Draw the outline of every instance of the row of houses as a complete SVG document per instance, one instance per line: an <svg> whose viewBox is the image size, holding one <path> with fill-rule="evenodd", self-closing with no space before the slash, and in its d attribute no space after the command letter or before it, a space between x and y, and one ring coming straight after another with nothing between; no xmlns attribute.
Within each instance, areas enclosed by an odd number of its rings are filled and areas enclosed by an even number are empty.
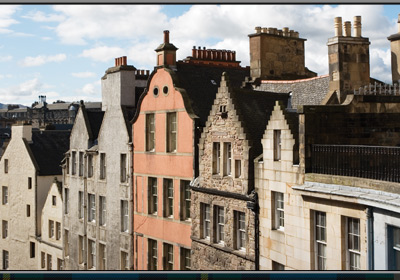
<svg viewBox="0 0 400 280"><path fill-rule="evenodd" d="M335 36L328 40L329 74L320 76L304 67L304 40L294 30L257 27L250 36L250 67L241 67L234 51L193 48L192 55L181 61L176 60L176 47L169 41L169 32L165 30L163 43L156 49L157 65L149 76L127 64L126 57L118 57L102 78L102 111L89 111L83 103L79 106L72 131L32 131L32 125L13 126L12 139L0 161L1 206L2 233L0 243L2 269L134 270L333 270L398 269L399 236L400 94L397 87L374 82L369 71L369 39L361 36L361 17L354 17L354 37L347 21L343 33L341 18L335 18ZM389 37L395 61L400 37L398 33ZM397 79L397 64L393 63L393 80Z"/></svg>

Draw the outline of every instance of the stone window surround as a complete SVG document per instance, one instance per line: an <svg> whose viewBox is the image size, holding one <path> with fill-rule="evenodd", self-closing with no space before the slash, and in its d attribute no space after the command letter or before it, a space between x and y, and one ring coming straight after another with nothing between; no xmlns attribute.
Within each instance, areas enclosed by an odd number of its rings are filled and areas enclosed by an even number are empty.
<svg viewBox="0 0 400 280"><path fill-rule="evenodd" d="M283 224L284 222L284 198L285 194L282 192L275 191L271 191L271 200L273 213L272 214L272 227L270 227L274 230L277 230L284 231L284 223L282 226L280 221L281 219ZM281 202L282 200L283 208L279 208L277 204L280 200ZM278 214L282 213L283 218Z"/></svg>
<svg viewBox="0 0 400 280"><path fill-rule="evenodd" d="M9 236L8 231L8 221L4 220L2 220L2 238L5 239Z"/></svg>
<svg viewBox="0 0 400 280"><path fill-rule="evenodd" d="M88 239L88 269L96 269L96 241L94 240Z"/></svg>
<svg viewBox="0 0 400 280"><path fill-rule="evenodd" d="M99 179L103 181L105 181L107 177L107 172L106 153L104 152L99 152L99 161L100 174Z"/></svg>
<svg viewBox="0 0 400 280"><path fill-rule="evenodd" d="M217 136L211 136L210 142L211 144L212 154L211 152L213 165L212 172L212 178L218 179L228 177L232 178L235 180L239 180L243 179L243 162L244 164L243 156L234 152L234 148L236 144L237 139L231 137L222 139ZM215 170L214 165L214 159L215 155L214 148L214 143L219 143L219 169ZM231 150L230 157L230 174L226 174L227 167L225 165L228 163L226 150L226 143L231 143L230 152ZM236 160L240 161L240 176L236 176ZM244 150L243 152L244 155L247 154Z"/></svg>
<svg viewBox="0 0 400 280"><path fill-rule="evenodd" d="M121 232L129 232L129 204L128 200L121 200Z"/></svg>
<svg viewBox="0 0 400 280"><path fill-rule="evenodd" d="M2 205L7 205L9 200L9 196L8 187L6 186L2 186Z"/></svg>
<svg viewBox="0 0 400 280"><path fill-rule="evenodd" d="M106 226L107 207L106 204L106 197L104 196L100 196L99 194L99 226Z"/></svg>
<svg viewBox="0 0 400 280"><path fill-rule="evenodd" d="M76 171L76 162L77 164L76 155L77 150L76 152L76 150L72 150L71 153L71 175L72 175L76 176L77 172Z"/></svg>
<svg viewBox="0 0 400 280"><path fill-rule="evenodd" d="M87 206L88 214L88 222L96 223L96 194L94 194L88 193L87 198L87 202L88 208Z"/></svg>
<svg viewBox="0 0 400 280"><path fill-rule="evenodd" d="M225 207L215 204L213 205L214 210L212 214L214 214L211 219L211 220L213 220L214 227L213 225L213 230L215 230L214 241L217 245L225 246L225 240L224 242L225 236L225 226L226 222Z"/></svg>
<svg viewBox="0 0 400 280"><path fill-rule="evenodd" d="M93 155L94 154L87 154L84 156L87 156L87 178L92 178L94 174Z"/></svg>
<svg viewBox="0 0 400 280"><path fill-rule="evenodd" d="M129 253L125 251L123 251L121 250L120 256L121 260L120 265L120 270L129 270Z"/></svg>

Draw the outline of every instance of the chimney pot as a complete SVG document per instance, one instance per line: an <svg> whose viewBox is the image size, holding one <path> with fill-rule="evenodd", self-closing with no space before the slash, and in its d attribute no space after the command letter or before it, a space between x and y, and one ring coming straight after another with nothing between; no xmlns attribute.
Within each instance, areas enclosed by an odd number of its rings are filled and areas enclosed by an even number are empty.
<svg viewBox="0 0 400 280"><path fill-rule="evenodd" d="M268 28L262 28L261 31L263 33L267 33Z"/></svg>
<svg viewBox="0 0 400 280"><path fill-rule="evenodd" d="M361 37L361 16L355 16L354 19L354 37Z"/></svg>
<svg viewBox="0 0 400 280"><path fill-rule="evenodd" d="M351 23L350 21L346 21L344 24L344 36L347 37L351 37Z"/></svg>
<svg viewBox="0 0 400 280"><path fill-rule="evenodd" d="M254 28L256 29L255 30L257 34L261 33L261 28L262 27L258 26Z"/></svg>
<svg viewBox="0 0 400 280"><path fill-rule="evenodd" d="M123 58L123 65L127 65L127 56L126 56L121 57Z"/></svg>
<svg viewBox="0 0 400 280"><path fill-rule="evenodd" d="M342 36L342 18L340 17L335 17L334 22L335 33L335 37Z"/></svg>
<svg viewBox="0 0 400 280"><path fill-rule="evenodd" d="M118 58L115 58L115 65L117 68L118 64Z"/></svg>
<svg viewBox="0 0 400 280"><path fill-rule="evenodd" d="M164 43L169 43L169 30L164 30Z"/></svg>
<svg viewBox="0 0 400 280"><path fill-rule="evenodd" d="M289 35L289 28L288 27L284 27L282 31L283 35L283 36L288 37Z"/></svg>

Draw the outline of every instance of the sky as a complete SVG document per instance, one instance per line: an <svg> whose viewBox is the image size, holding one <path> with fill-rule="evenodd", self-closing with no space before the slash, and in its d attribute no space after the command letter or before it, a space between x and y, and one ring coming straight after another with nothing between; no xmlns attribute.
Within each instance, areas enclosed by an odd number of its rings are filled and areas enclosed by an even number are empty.
<svg viewBox="0 0 400 280"><path fill-rule="evenodd" d="M308 39L305 43L305 63L307 68L321 75L328 74L328 49L326 44L329 38L334 37L334 17L341 16L343 21L353 21L354 16L362 16L362 37L368 37L371 43L370 52L371 77L390 83L391 79L390 60L390 43L386 37L398 32L397 22L400 11L400 5L149 5L2 5L0 7L0 103L31 105L41 95L47 96L47 102L51 103L57 100L70 101L101 101L101 78L109 67L114 66L114 58L124 56L128 57L128 64L140 69L153 70L156 62L155 49L163 42L163 30L170 30L170 41L178 48L177 59L183 59L191 55L192 46L219 49L235 50L237 60L241 61L241 66L249 66L249 41L248 34L252 34L256 26L281 28L286 27L299 32L301 38Z"/></svg>

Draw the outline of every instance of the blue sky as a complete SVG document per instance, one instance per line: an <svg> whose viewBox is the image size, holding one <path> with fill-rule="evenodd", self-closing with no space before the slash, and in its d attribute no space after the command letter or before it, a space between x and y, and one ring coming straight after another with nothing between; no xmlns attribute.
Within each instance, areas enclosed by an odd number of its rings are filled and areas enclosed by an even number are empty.
<svg viewBox="0 0 400 280"><path fill-rule="evenodd" d="M170 29L170 41L179 48L177 54L178 60L190 55L193 46L200 46L210 48L235 50L242 66L249 66L249 57L248 34L254 33L254 26L283 28L288 27L300 33L300 37L306 39L306 66L320 75L328 74L327 40L334 35L333 18L341 15L344 21L353 21L353 16L362 15L362 37L370 37L371 76L387 82L391 82L390 63L390 44L386 38L397 31L397 16L400 11L400 5L192 5L126 5L0 5L0 103L18 103L30 106L40 95L46 95L49 103L57 100L72 101L82 100L91 101L101 101L101 78L107 68L113 66L115 57L128 55L128 63L139 69L153 70L156 59L154 49L163 41L163 30Z"/></svg>

